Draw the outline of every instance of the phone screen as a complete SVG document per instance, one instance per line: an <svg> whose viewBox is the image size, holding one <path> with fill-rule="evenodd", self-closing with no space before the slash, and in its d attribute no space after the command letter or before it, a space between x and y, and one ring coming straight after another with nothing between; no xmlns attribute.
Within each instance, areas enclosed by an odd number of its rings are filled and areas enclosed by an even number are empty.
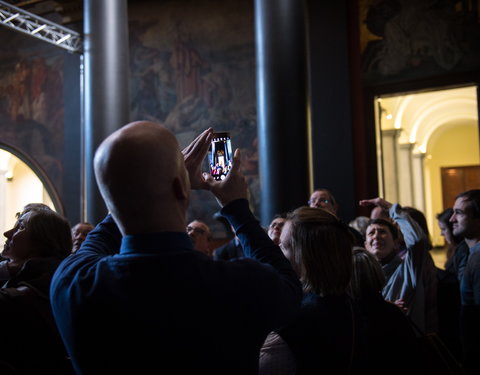
<svg viewBox="0 0 480 375"><path fill-rule="evenodd" d="M210 167L210 172L212 176L215 180L223 180L231 169L233 160L231 141L230 136L228 132L222 132L220 133L214 133L212 140L210 151L209 161Z"/></svg>

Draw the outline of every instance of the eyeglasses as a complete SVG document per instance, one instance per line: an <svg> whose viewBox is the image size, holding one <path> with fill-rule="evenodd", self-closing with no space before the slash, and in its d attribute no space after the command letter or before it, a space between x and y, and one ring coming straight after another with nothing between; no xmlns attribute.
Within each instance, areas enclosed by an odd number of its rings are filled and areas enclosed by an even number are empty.
<svg viewBox="0 0 480 375"><path fill-rule="evenodd" d="M186 231L187 229L187 233L190 232L194 232L198 234L202 235L206 234L206 230L196 227L187 226Z"/></svg>
<svg viewBox="0 0 480 375"><path fill-rule="evenodd" d="M312 204L320 203L327 204L332 202L328 199L322 198L314 200L310 200L307 202L309 205Z"/></svg>

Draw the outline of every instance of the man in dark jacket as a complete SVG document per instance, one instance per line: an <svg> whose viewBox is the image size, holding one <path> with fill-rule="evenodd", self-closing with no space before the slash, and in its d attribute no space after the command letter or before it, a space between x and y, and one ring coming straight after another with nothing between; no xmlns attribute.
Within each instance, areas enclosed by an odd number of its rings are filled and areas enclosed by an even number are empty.
<svg viewBox="0 0 480 375"><path fill-rule="evenodd" d="M149 122L134 122L116 131L101 144L95 155L95 173L101 193L111 214L91 232L79 251L61 263L52 281L51 300L56 322L78 374L106 373L159 373L167 369L176 373L235 374L257 374L259 350L268 332L286 323L299 306L302 296L301 285L289 262L260 226L248 207L246 179L240 171L240 151L236 151L233 168L225 180L217 181L202 178L201 166L212 138L212 129L208 129L198 137L181 153L175 136L161 125ZM246 258L230 262L218 262L192 248L191 240L185 232L187 210L191 187L211 190L222 207L221 212L229 221L242 243Z"/></svg>
<svg viewBox="0 0 480 375"><path fill-rule="evenodd" d="M453 234L457 236L462 236L468 248L463 274L461 274L460 286L461 304L461 335L463 355L463 362L468 374L478 374L480 371L480 364L479 360L480 352L480 240L480 189L465 191L457 196L453 208L453 214L449 221L453 223Z"/></svg>

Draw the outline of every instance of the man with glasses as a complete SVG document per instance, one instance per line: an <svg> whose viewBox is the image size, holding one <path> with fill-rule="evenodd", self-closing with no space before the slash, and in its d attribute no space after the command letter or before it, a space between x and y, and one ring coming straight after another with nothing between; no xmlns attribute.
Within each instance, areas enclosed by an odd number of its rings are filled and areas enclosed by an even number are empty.
<svg viewBox="0 0 480 375"><path fill-rule="evenodd" d="M308 203L309 207L318 208L324 209L337 216L338 205L334 196L328 189L324 188L319 188L314 190L309 199L307 203ZM354 228L349 226L348 228L350 232L354 238L354 245L362 247L364 242L363 235L359 231Z"/></svg>
<svg viewBox="0 0 480 375"><path fill-rule="evenodd" d="M199 220L194 220L188 224L186 229L189 236L192 241L194 249L203 253L210 256L210 247L211 233L210 229L207 224Z"/></svg>
<svg viewBox="0 0 480 375"><path fill-rule="evenodd" d="M280 245L280 238L282 231L284 225L287 219L287 215L285 213L281 213L274 216L267 230L268 235L276 245Z"/></svg>
<svg viewBox="0 0 480 375"><path fill-rule="evenodd" d="M324 188L319 188L312 193L308 202L309 207L322 208L326 210L335 215L337 214L338 206L335 199L330 191Z"/></svg>

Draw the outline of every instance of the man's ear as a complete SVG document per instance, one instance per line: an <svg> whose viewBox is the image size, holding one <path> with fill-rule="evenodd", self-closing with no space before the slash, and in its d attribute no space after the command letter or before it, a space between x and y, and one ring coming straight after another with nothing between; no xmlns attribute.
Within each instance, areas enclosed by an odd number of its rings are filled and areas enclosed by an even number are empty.
<svg viewBox="0 0 480 375"><path fill-rule="evenodd" d="M189 193L189 189L187 185L184 180L180 179L178 176L174 178L173 185L173 191L176 198L180 200L184 200L188 199Z"/></svg>

